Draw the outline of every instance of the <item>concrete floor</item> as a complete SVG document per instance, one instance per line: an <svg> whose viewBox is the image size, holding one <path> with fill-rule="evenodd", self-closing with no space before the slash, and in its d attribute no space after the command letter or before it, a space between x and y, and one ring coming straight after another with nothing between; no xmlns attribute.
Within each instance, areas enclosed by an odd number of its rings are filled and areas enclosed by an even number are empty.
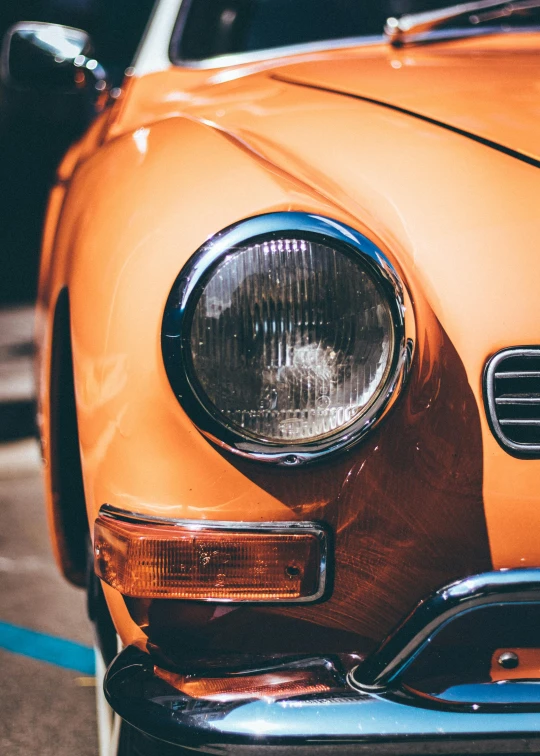
<svg viewBox="0 0 540 756"><path fill-rule="evenodd" d="M92 642L91 627L86 617L84 592L70 586L58 573L50 549L44 509L39 450L35 441L10 431L5 420L7 409L14 409L14 415L8 413L10 428L19 413L23 427L28 415L28 403L33 393L31 362L32 312L30 308L0 312L0 440L0 513L2 526L0 530L0 621L67 638L89 646ZM76 672L15 654L0 650L0 753L5 756L96 756L97 750L93 679Z"/></svg>

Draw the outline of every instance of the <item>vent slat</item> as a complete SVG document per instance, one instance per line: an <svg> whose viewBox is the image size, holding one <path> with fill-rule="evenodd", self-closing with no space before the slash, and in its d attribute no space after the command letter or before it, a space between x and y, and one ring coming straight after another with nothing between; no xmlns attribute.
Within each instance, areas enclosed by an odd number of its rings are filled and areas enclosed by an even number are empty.
<svg viewBox="0 0 540 756"><path fill-rule="evenodd" d="M540 405L540 397L519 396L515 396L509 397L504 396L502 397L497 397L495 400L496 404L501 405Z"/></svg>
<svg viewBox="0 0 540 756"><path fill-rule="evenodd" d="M540 378L540 371L509 371L507 372L495 372L495 378L498 379L533 378Z"/></svg>
<svg viewBox="0 0 540 756"><path fill-rule="evenodd" d="M536 426L540 427L540 419L500 419L500 425L511 426Z"/></svg>
<svg viewBox="0 0 540 756"><path fill-rule="evenodd" d="M492 358L486 369L486 409L491 421L492 431L501 445L512 454L540 458L540 347L514 347L500 352Z"/></svg>

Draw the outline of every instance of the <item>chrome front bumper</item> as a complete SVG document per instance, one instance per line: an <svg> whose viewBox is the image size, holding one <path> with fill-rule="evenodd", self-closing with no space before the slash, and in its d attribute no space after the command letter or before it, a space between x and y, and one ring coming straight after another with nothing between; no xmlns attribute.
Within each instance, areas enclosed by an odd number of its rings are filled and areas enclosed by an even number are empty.
<svg viewBox="0 0 540 756"><path fill-rule="evenodd" d="M223 673L223 680L234 680L229 689L219 685L219 674L213 671L210 686L203 687L208 678L198 676L198 688L185 683L190 677L156 667L150 655L132 646L122 651L109 668L104 689L111 707L127 722L151 738L209 753L238 755L254 748L279 756L287 754L385 754L497 754L540 753L540 695L529 679L526 683L531 698L521 692L509 702L507 688L504 703L497 703L491 683L491 695L480 703L468 701L450 703L431 697L418 695L400 680L408 667L421 654L440 630L464 614L486 607L540 603L540 570L510 570L479 575L446 587L421 602L374 654L351 669L350 658L340 657L277 660L257 670ZM268 680L292 679L300 673L312 680L311 692L305 687L295 694L293 685L286 693L278 686L269 693Z"/></svg>

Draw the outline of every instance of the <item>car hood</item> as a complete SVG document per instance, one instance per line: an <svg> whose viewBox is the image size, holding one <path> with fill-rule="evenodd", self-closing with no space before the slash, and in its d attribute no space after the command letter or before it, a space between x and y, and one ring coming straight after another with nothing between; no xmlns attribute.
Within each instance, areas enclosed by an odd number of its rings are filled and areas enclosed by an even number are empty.
<svg viewBox="0 0 540 756"><path fill-rule="evenodd" d="M512 34L419 46L410 46L397 51L389 46L381 53L380 48L357 59L356 64L345 54L340 58L283 67L275 72L275 77L307 86L324 89L371 101L433 121L452 129L464 132L535 159L540 159L539 121L540 117L540 57L538 53L539 34Z"/></svg>

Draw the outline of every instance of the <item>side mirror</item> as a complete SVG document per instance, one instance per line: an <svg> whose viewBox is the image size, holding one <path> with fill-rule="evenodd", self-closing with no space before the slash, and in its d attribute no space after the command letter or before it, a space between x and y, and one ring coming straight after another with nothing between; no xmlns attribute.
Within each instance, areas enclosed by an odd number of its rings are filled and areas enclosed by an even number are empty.
<svg viewBox="0 0 540 756"><path fill-rule="evenodd" d="M13 90L46 94L60 93L74 94L84 89L89 89L99 92L107 89L107 77L103 68L91 55L92 44L89 35L81 30L60 25L41 22L20 22L13 26L4 36L0 57L0 79L3 84Z"/></svg>

